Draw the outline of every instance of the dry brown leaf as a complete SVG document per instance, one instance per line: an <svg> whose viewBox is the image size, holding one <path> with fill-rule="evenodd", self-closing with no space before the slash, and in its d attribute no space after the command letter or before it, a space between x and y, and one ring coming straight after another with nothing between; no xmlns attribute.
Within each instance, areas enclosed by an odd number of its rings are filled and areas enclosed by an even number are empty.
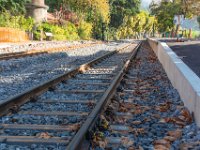
<svg viewBox="0 0 200 150"><path fill-rule="evenodd" d="M185 123L181 121L175 121L175 123L181 127L184 127L185 125Z"/></svg>
<svg viewBox="0 0 200 150"><path fill-rule="evenodd" d="M159 123L168 123L165 121L167 120L163 118L161 119L160 119Z"/></svg>
<svg viewBox="0 0 200 150"><path fill-rule="evenodd" d="M148 122L152 120L149 118L144 118L143 122Z"/></svg>
<svg viewBox="0 0 200 150"><path fill-rule="evenodd" d="M121 144L125 147L127 148L133 145L134 143L132 140L127 137L122 137L121 140Z"/></svg>
<svg viewBox="0 0 200 150"><path fill-rule="evenodd" d="M127 118L121 117L116 117L115 122L121 124L119 123L124 124L127 120Z"/></svg>
<svg viewBox="0 0 200 150"><path fill-rule="evenodd" d="M153 117L158 119L162 117L158 114L152 114L152 118Z"/></svg>
<svg viewBox="0 0 200 150"><path fill-rule="evenodd" d="M141 147L140 145L138 150L144 150L142 146Z"/></svg>
<svg viewBox="0 0 200 150"><path fill-rule="evenodd" d="M132 146L127 149L129 150L134 150L136 149Z"/></svg>
<svg viewBox="0 0 200 150"><path fill-rule="evenodd" d="M104 141L98 141L98 146L104 149L106 148L107 144L108 144L106 140Z"/></svg>
<svg viewBox="0 0 200 150"><path fill-rule="evenodd" d="M122 104L120 104L118 111L121 112L128 112L128 109Z"/></svg>
<svg viewBox="0 0 200 150"><path fill-rule="evenodd" d="M80 127L81 126L80 123L75 123L77 124L68 125L70 130L75 131L77 131Z"/></svg>
<svg viewBox="0 0 200 150"><path fill-rule="evenodd" d="M47 132L43 132L36 134L36 137L40 138L47 139L51 138L52 136L48 134L50 133Z"/></svg>
<svg viewBox="0 0 200 150"><path fill-rule="evenodd" d="M162 145L155 145L154 148L154 150L170 150L170 149Z"/></svg>
<svg viewBox="0 0 200 150"><path fill-rule="evenodd" d="M192 123L193 120L191 115L189 111L186 109L185 109L181 111L181 115L185 117L185 121L188 123Z"/></svg>
<svg viewBox="0 0 200 150"><path fill-rule="evenodd" d="M167 102L163 104L161 104L155 108L156 110L161 112L165 112L169 110L171 106L171 102Z"/></svg>
<svg viewBox="0 0 200 150"><path fill-rule="evenodd" d="M168 131L167 135L168 133L168 135L177 139L181 137L182 135L182 131L179 129L172 131Z"/></svg>
<svg viewBox="0 0 200 150"><path fill-rule="evenodd" d="M170 142L164 139L162 139L154 141L154 146L158 145L162 145L166 147L166 148L170 148L171 147Z"/></svg>
<svg viewBox="0 0 200 150"><path fill-rule="evenodd" d="M138 109L139 108L136 109L131 111L133 115L134 113L136 115L144 113L145 110L141 110L140 108Z"/></svg>
<svg viewBox="0 0 200 150"><path fill-rule="evenodd" d="M158 122L165 123L174 122L173 118L163 118Z"/></svg>
<svg viewBox="0 0 200 150"><path fill-rule="evenodd" d="M176 138L171 136L166 136L165 135L164 140L166 140L170 142L172 142L176 140Z"/></svg>
<svg viewBox="0 0 200 150"><path fill-rule="evenodd" d="M137 106L139 106L137 104L129 103L125 103L121 104L122 106L128 109L132 109L136 107Z"/></svg>
<svg viewBox="0 0 200 150"><path fill-rule="evenodd" d="M132 131L136 136L140 134L145 134L146 133L144 128L134 128Z"/></svg>
<svg viewBox="0 0 200 150"><path fill-rule="evenodd" d="M141 124L143 122L139 121L133 121L132 124L137 125Z"/></svg>
<svg viewBox="0 0 200 150"><path fill-rule="evenodd" d="M193 149L194 148L192 144L188 144L184 143L180 145L180 150L186 150Z"/></svg>

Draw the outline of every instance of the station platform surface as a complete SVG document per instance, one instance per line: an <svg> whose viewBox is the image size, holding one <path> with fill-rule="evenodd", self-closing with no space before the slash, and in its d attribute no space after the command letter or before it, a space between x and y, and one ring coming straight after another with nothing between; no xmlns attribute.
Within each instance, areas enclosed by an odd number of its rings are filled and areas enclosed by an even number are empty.
<svg viewBox="0 0 200 150"><path fill-rule="evenodd" d="M192 41L178 42L170 41L166 41L166 42L175 53L179 56L182 61L186 64L196 73L199 78L200 76L200 41Z"/></svg>

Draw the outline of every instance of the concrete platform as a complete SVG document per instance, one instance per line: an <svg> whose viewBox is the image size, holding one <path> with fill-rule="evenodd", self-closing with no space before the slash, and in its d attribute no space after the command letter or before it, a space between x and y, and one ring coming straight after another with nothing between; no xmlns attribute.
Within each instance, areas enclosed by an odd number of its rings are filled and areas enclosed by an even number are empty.
<svg viewBox="0 0 200 150"><path fill-rule="evenodd" d="M180 58L166 43L157 41L157 40L152 39L148 39L148 41L151 47L157 56L162 65L166 72L172 84L178 91L185 105L194 115L195 120L198 126L200 126L200 79Z"/></svg>
<svg viewBox="0 0 200 150"><path fill-rule="evenodd" d="M167 43L174 52L179 56L181 60L185 63L196 73L199 78L200 76L200 41L188 41L186 42L167 42Z"/></svg>

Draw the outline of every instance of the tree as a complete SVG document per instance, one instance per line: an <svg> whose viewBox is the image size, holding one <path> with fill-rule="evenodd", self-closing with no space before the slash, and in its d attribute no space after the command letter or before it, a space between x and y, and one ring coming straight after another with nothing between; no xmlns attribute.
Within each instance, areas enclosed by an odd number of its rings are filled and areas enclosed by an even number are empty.
<svg viewBox="0 0 200 150"><path fill-rule="evenodd" d="M87 21L92 22L95 20L100 20L100 18L103 22L108 23L109 21L109 5L108 0L64 0L63 2L63 6L67 9L77 13L80 16L84 17Z"/></svg>
<svg viewBox="0 0 200 150"><path fill-rule="evenodd" d="M113 27L117 28L121 25L122 25L124 17L127 16L132 16L137 14L138 12L139 14L140 0L111 0L109 1L111 8L111 19L110 26Z"/></svg>
<svg viewBox="0 0 200 150"><path fill-rule="evenodd" d="M150 6L151 14L156 16L156 17L158 21L158 28L159 32L167 32L171 31L174 27L174 25L173 20L175 15L179 15L183 14L183 10L181 6L181 4L179 0L175 0L171 2L171 1L162 0L159 4L158 4L153 1Z"/></svg>
<svg viewBox="0 0 200 150"><path fill-rule="evenodd" d="M148 12L142 11L141 12L133 16L126 16L122 25L120 26L118 34L119 38L124 38L135 37L140 38L141 33L146 34L151 34L153 31L154 24L156 23L156 20L154 16L150 16Z"/></svg>
<svg viewBox="0 0 200 150"><path fill-rule="evenodd" d="M92 24L93 24L93 36L96 38L100 38L104 36L104 31L110 20L110 12L108 0L63 0L63 7L64 11L67 10L73 12L74 12L77 14L80 21L78 22L80 22L83 20Z"/></svg>
<svg viewBox="0 0 200 150"><path fill-rule="evenodd" d="M46 5L50 6L49 7L49 11L48 9L49 12L54 12L56 10L60 10L61 7L63 3L63 0L45 0Z"/></svg>
<svg viewBox="0 0 200 150"><path fill-rule="evenodd" d="M12 15L16 15L25 14L26 10L25 8L25 4L31 0L0 0L0 12L7 11L9 11Z"/></svg>
<svg viewBox="0 0 200 150"><path fill-rule="evenodd" d="M184 11L184 14L187 15L192 15L190 14L198 16L200 15L200 1L198 0L182 0L181 3L182 7Z"/></svg>

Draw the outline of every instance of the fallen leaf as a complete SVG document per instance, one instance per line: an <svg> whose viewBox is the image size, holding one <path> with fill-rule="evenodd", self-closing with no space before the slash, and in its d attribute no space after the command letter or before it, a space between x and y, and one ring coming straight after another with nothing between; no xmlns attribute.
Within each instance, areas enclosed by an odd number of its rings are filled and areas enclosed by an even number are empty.
<svg viewBox="0 0 200 150"><path fill-rule="evenodd" d="M146 133L144 128L134 128L132 131L136 136L141 134L145 134Z"/></svg>
<svg viewBox="0 0 200 150"><path fill-rule="evenodd" d="M127 149L129 150L134 150L136 149L132 146Z"/></svg>
<svg viewBox="0 0 200 150"><path fill-rule="evenodd" d="M180 145L180 150L185 150L194 149L193 145L189 143L189 144L184 143Z"/></svg>
<svg viewBox="0 0 200 150"><path fill-rule="evenodd" d="M173 118L163 118L158 122L163 123L165 123L174 122Z"/></svg>
<svg viewBox="0 0 200 150"><path fill-rule="evenodd" d="M137 110L133 110L132 113L136 115L144 113L144 111L140 109L135 109Z"/></svg>
<svg viewBox="0 0 200 150"><path fill-rule="evenodd" d="M155 145L154 148L154 150L170 150L170 149L162 145Z"/></svg>
<svg viewBox="0 0 200 150"><path fill-rule="evenodd" d="M139 150L144 150L142 146L139 146Z"/></svg>
<svg viewBox="0 0 200 150"><path fill-rule="evenodd" d="M68 125L71 130L73 131L77 131L80 127L81 126L80 123L75 123L77 124Z"/></svg>
<svg viewBox="0 0 200 150"><path fill-rule="evenodd" d="M149 118L144 118L143 122L148 122L152 120Z"/></svg>
<svg viewBox="0 0 200 150"><path fill-rule="evenodd" d="M51 138L52 136L48 134L50 133L47 132L43 132L36 134L36 137L40 138L47 139Z"/></svg>
<svg viewBox="0 0 200 150"><path fill-rule="evenodd" d="M121 117L116 117L115 122L120 124L121 123L122 124L126 122L127 120L127 118Z"/></svg>
<svg viewBox="0 0 200 150"><path fill-rule="evenodd" d="M185 117L185 121L188 123L192 123L193 120L191 115L189 111L187 110L189 109L184 109L181 111L181 115Z"/></svg>
<svg viewBox="0 0 200 150"><path fill-rule="evenodd" d="M108 141L98 141L98 146L104 149L105 149L108 143L106 142Z"/></svg>
<svg viewBox="0 0 200 150"><path fill-rule="evenodd" d="M161 112L165 112L169 110L170 110L171 104L171 102L167 102L162 104L161 103L158 107L157 105L155 109L156 109L156 110Z"/></svg>
<svg viewBox="0 0 200 150"><path fill-rule="evenodd" d="M159 114L152 114L152 118L153 117L158 119L161 118Z"/></svg>
<svg viewBox="0 0 200 150"><path fill-rule="evenodd" d="M118 111L121 112L128 112L128 109L122 104L120 104L119 109Z"/></svg>
<svg viewBox="0 0 200 150"><path fill-rule="evenodd" d="M171 136L166 136L165 135L164 140L166 140L170 142L172 142L176 140L176 138Z"/></svg>
<svg viewBox="0 0 200 150"><path fill-rule="evenodd" d="M175 138L176 139L180 138L182 135L182 131L179 129L172 131L168 131L167 135L168 135Z"/></svg>
<svg viewBox="0 0 200 150"><path fill-rule="evenodd" d="M127 148L133 145L134 143L132 140L127 137L122 137L121 140L121 144L125 147Z"/></svg>
<svg viewBox="0 0 200 150"><path fill-rule="evenodd" d="M172 147L170 146L170 142L164 139L162 139L154 141L154 146L158 145L162 145L167 148L168 148Z"/></svg>
<svg viewBox="0 0 200 150"><path fill-rule="evenodd" d="M132 124L137 125L141 124L143 122L139 121L133 121Z"/></svg>

